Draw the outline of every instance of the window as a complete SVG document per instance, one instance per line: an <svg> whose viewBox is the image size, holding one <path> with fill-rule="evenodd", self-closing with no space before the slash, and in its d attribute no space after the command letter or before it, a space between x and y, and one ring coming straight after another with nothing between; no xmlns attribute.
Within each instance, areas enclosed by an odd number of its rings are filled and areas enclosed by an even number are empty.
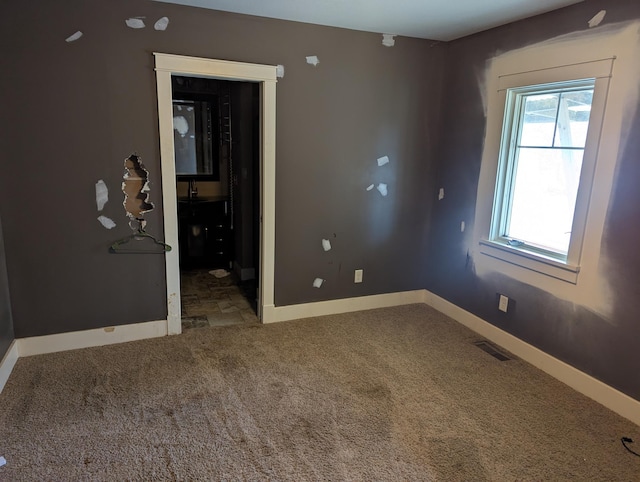
<svg viewBox="0 0 640 482"><path fill-rule="evenodd" d="M604 60L501 76L499 82L502 116L493 204L488 235L481 240L481 253L573 283L577 281L581 254L609 80L613 59Z"/></svg>
<svg viewBox="0 0 640 482"><path fill-rule="evenodd" d="M577 195L593 97L594 79L508 90L499 167L500 184L496 193L494 217L492 227L492 239L500 240L512 246L518 246L566 262L571 236Z"/></svg>

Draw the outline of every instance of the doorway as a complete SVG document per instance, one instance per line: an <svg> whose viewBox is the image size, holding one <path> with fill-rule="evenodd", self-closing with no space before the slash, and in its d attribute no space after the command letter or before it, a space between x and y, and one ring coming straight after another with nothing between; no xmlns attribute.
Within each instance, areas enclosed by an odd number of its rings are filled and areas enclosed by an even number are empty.
<svg viewBox="0 0 640 482"><path fill-rule="evenodd" d="M259 213L259 83L173 75L172 80L174 143L175 151L179 249L181 280L182 329L252 323L257 322L257 276Z"/></svg>
<svg viewBox="0 0 640 482"><path fill-rule="evenodd" d="M171 83L173 75L218 79L257 83L259 88L258 185L258 199L256 203L259 240L257 267L257 318L262 322L269 322L273 315L274 289L273 285L275 234L275 97L276 67L155 53L160 140L165 238L167 243L178 248L166 253L167 317L168 334L181 334L181 312L178 220L175 154L173 132L173 99Z"/></svg>

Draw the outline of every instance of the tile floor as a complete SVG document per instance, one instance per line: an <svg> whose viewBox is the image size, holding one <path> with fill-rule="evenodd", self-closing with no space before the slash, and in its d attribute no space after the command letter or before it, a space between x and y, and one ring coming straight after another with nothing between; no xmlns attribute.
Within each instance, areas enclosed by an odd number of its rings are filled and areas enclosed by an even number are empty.
<svg viewBox="0 0 640 482"><path fill-rule="evenodd" d="M240 282L234 273L222 278L217 278L206 269L182 270L181 279L182 330L211 326L223 326L241 324L254 324L259 323L256 313L255 284L254 280L247 282Z"/></svg>

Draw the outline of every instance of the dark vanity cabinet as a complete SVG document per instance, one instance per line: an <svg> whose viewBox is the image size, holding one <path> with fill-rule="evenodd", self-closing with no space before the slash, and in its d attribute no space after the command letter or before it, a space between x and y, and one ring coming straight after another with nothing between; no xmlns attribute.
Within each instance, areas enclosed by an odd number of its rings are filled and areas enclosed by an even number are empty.
<svg viewBox="0 0 640 482"><path fill-rule="evenodd" d="M180 254L180 265L185 268L204 268L215 269L219 268L230 269L232 244L231 235L229 201L224 198L197 198L181 199L178 204L178 210Z"/></svg>

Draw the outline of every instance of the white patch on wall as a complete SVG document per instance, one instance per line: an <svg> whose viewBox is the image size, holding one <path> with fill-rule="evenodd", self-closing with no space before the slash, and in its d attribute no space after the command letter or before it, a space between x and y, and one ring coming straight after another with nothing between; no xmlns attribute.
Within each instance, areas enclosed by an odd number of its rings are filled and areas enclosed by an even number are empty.
<svg viewBox="0 0 640 482"><path fill-rule="evenodd" d="M169 21L168 17L165 16L156 21L154 25L154 29L158 31L164 31L168 28Z"/></svg>
<svg viewBox="0 0 640 482"><path fill-rule="evenodd" d="M496 272L547 292L558 298L587 308L607 320L612 320L614 305L609 276L616 276L608 267L608 260L601 248L602 236L613 185L615 167L622 149L631 135L627 120L633 118L638 106L640 70L640 21L606 25L597 29L574 32L519 49L503 53L487 62L486 91L489 109L497 109L488 118L494 119L494 124L487 126L487 131L496 130L490 141L485 138L483 157L476 200L476 210L469 245L475 273L479 278L494 277ZM485 255L480 252L480 240L488 238L495 188L495 153L499 151L499 133L504 112L496 107L499 93L499 76L511 72L528 72L554 65L581 64L615 57L615 72L611 77L604 120L598 148L598 158L590 197L599 201L589 203L589 218L585 229L578 281L574 284ZM485 156L494 161L485 162Z"/></svg>
<svg viewBox="0 0 640 482"><path fill-rule="evenodd" d="M306 62L311 65L316 66L319 64L319 60L317 56L307 56L306 58Z"/></svg>
<svg viewBox="0 0 640 482"><path fill-rule="evenodd" d="M438 200L443 200L445 196L444 189L445 188L441 188L439 189Z"/></svg>
<svg viewBox="0 0 640 482"><path fill-rule="evenodd" d="M377 159L377 163L379 167L389 163L390 162L388 156L384 156L382 157Z"/></svg>
<svg viewBox="0 0 640 482"><path fill-rule="evenodd" d="M75 33L65 39L65 41L69 43L72 42L73 42L79 39L83 36L83 32L79 31L76 31Z"/></svg>
<svg viewBox="0 0 640 482"><path fill-rule="evenodd" d="M375 186L374 184L370 184L366 189L368 191L369 191L373 190Z"/></svg>
<svg viewBox="0 0 640 482"><path fill-rule="evenodd" d="M396 35L392 34L382 34L383 40L382 39L382 44L387 47L393 47L395 44L395 39Z"/></svg>
<svg viewBox="0 0 640 482"><path fill-rule="evenodd" d="M136 29L140 29L145 28L145 24L142 18L130 18L124 21L129 28Z"/></svg>
<svg viewBox="0 0 640 482"><path fill-rule="evenodd" d="M183 138L188 133L189 129L189 127L188 122L184 116L176 116L174 117L173 118L173 127Z"/></svg>
<svg viewBox="0 0 640 482"><path fill-rule="evenodd" d="M107 229L111 229L115 227L116 223L111 219L105 216L102 215L97 218L100 223Z"/></svg>
<svg viewBox="0 0 640 482"><path fill-rule="evenodd" d="M106 185L103 180L99 180L95 186L96 198L97 210L102 211L105 205L108 201L108 189Z"/></svg>
<svg viewBox="0 0 640 482"><path fill-rule="evenodd" d="M277 78L283 78L285 74L285 69L284 65L278 64L276 67L276 74Z"/></svg>
<svg viewBox="0 0 640 482"><path fill-rule="evenodd" d="M320 278L316 278L313 282L313 287L316 288L320 288L322 285L324 281L324 280Z"/></svg>
<svg viewBox="0 0 640 482"><path fill-rule="evenodd" d="M465 228L466 226L464 221L462 221L460 225L460 231L463 232L465 231Z"/></svg>
<svg viewBox="0 0 640 482"><path fill-rule="evenodd" d="M383 196L387 196L388 193L387 184L383 183L379 183L377 187L377 189L380 193Z"/></svg>
<svg viewBox="0 0 640 482"><path fill-rule="evenodd" d="M322 246L325 252L331 250L331 245L330 240L326 239L322 239Z"/></svg>
<svg viewBox="0 0 640 482"><path fill-rule="evenodd" d="M604 19L606 15L606 10L602 10L599 12L588 22L589 28L592 28L598 26Z"/></svg>

